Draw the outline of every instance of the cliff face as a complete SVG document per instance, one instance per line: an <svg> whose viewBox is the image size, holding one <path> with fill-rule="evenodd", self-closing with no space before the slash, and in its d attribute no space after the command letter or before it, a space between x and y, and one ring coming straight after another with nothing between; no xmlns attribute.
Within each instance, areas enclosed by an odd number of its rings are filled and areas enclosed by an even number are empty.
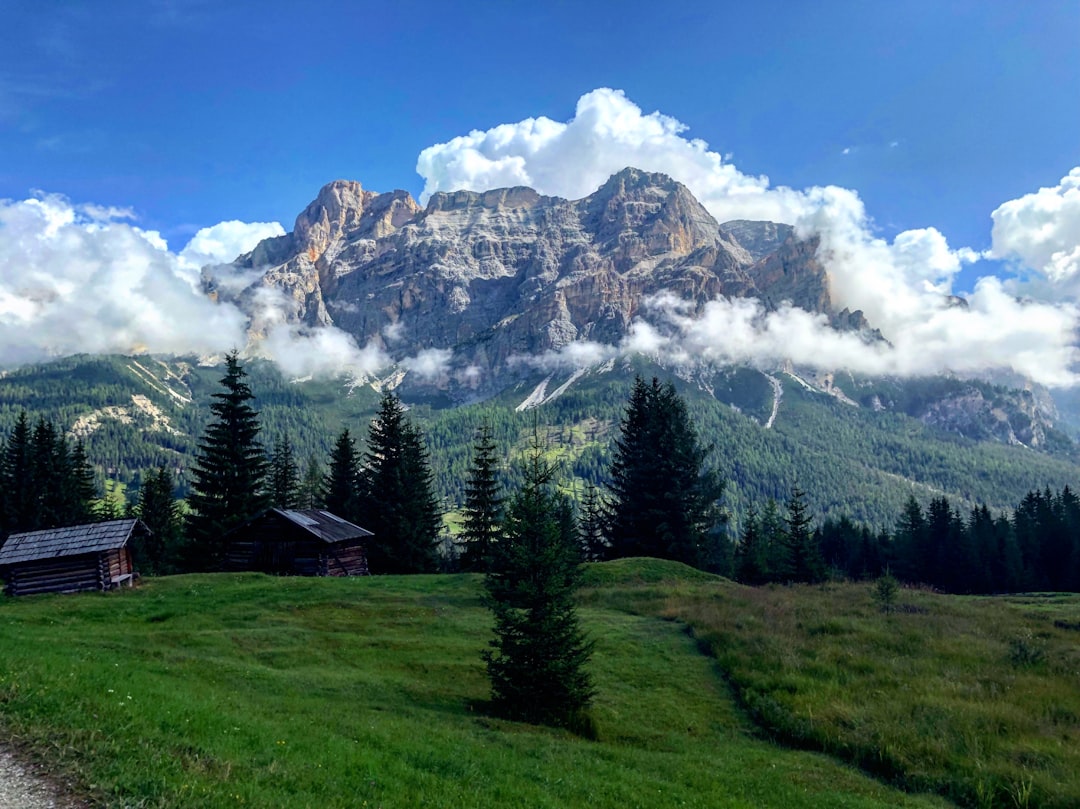
<svg viewBox="0 0 1080 809"><path fill-rule="evenodd" d="M791 227L767 222L734 221L721 227L684 186L664 175L627 168L612 177L591 196L575 201L543 196L528 188L436 193L422 210L407 192L373 193L348 180L329 183L298 217L292 233L263 242L229 266L205 271L207 287L240 302L252 315L252 331L257 336L282 317L297 324L334 325L354 335L361 345L375 339L393 356L406 356L428 348L453 349L455 363L499 370L514 356L555 350L582 338L613 344L624 336L646 297L665 291L700 306L719 295L760 297L771 308L787 300L807 310L828 313L841 328L864 328L860 315L832 312L825 272L816 258L816 242L795 240ZM269 289L284 293L286 308L261 306Z"/></svg>

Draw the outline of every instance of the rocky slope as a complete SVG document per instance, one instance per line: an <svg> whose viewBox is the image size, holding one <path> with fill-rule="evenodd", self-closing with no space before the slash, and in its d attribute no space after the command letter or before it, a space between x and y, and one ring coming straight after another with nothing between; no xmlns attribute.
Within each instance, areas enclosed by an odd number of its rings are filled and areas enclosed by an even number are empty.
<svg viewBox="0 0 1080 809"><path fill-rule="evenodd" d="M790 226L743 220L720 226L685 187L664 175L628 168L612 177L592 195L577 201L545 196L527 188L434 194L424 210L404 191L376 194L351 181L329 183L297 219L291 234L267 240L228 267L208 268L204 277L209 291L236 299L253 315L252 330L256 338L275 318L308 325L334 325L352 334L361 345L374 340L397 358L431 348L450 349L458 366L503 371L519 355L536 355L584 339L613 344L623 337L646 299L662 291L675 294L697 307L719 295L758 297L773 307L788 299L804 309L829 314L841 327L861 329L867 325L860 317L832 311L826 274L817 259L815 242L796 240ZM265 306L270 290L283 294L274 307Z"/></svg>

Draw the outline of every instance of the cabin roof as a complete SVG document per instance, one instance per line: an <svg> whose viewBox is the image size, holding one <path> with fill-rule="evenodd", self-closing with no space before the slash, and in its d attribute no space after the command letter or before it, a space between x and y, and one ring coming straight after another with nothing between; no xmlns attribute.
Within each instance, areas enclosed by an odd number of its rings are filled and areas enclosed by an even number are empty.
<svg viewBox="0 0 1080 809"><path fill-rule="evenodd" d="M371 532L344 519L328 511L320 509L284 509L272 508L271 512L278 515L327 543L331 544L347 540L358 539L373 536Z"/></svg>
<svg viewBox="0 0 1080 809"><path fill-rule="evenodd" d="M96 523L62 527L12 534L0 549L0 566L16 564L44 559L115 550L123 547L130 539L137 526L142 525L138 519L123 519Z"/></svg>

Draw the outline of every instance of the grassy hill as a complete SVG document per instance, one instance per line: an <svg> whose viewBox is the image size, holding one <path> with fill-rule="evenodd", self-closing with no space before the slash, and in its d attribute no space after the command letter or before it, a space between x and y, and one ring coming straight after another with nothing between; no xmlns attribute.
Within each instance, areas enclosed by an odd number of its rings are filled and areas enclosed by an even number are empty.
<svg viewBox="0 0 1080 809"><path fill-rule="evenodd" d="M971 806L1076 806L1080 790L1076 631L1080 624L1080 598L966 599L903 591L904 613L887 616L874 611L866 585L754 590L672 564L643 559L589 566L582 602L583 623L597 642L592 667L599 691L594 711L600 738L590 742L565 733L490 719L481 710L488 690L480 655L491 632L477 576L442 576L320 580L220 574L147 580L139 589L103 595L34 597L0 602L0 727L5 738L80 783L94 803L107 806L442 807L594 806L803 807L945 806L944 799L895 789L932 790ZM824 751L874 772L892 787L821 753L777 747L770 738Z"/></svg>

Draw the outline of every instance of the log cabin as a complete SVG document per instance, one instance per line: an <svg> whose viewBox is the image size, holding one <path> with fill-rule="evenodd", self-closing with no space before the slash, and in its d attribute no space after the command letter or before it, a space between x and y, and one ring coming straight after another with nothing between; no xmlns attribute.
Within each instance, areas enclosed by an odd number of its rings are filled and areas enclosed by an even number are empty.
<svg viewBox="0 0 1080 809"><path fill-rule="evenodd" d="M223 566L226 571L255 571L280 575L324 576L352 576L369 575L365 542L373 533L327 511L318 509L284 509L272 508L226 534Z"/></svg>
<svg viewBox="0 0 1080 809"><path fill-rule="evenodd" d="M124 519L11 534L0 550L0 570L8 595L102 591L133 585L136 577L129 546L133 538L150 533L139 519Z"/></svg>

